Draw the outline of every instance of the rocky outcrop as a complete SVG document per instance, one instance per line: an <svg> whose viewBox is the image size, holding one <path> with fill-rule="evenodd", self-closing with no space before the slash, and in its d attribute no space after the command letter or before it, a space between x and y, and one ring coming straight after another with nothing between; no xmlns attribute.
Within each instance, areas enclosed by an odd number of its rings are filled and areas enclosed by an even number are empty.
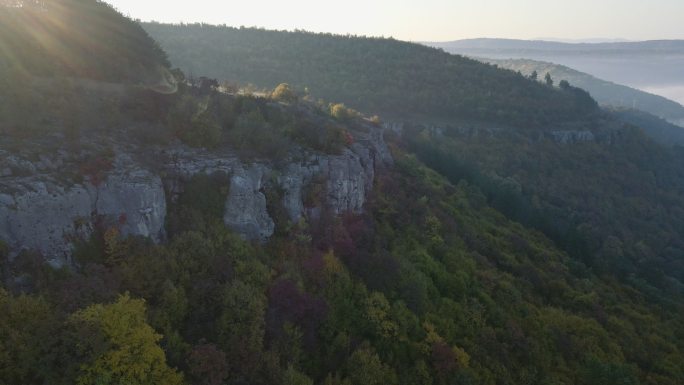
<svg viewBox="0 0 684 385"><path fill-rule="evenodd" d="M226 225L247 238L265 240L273 234L275 225L268 213L266 198L263 190L267 184L275 184L283 193L281 204L287 213L290 221L297 222L305 215L304 195L312 183L323 182L325 196L321 204L335 214L350 212L358 213L362 211L367 195L372 188L376 168L392 165L392 157L383 138L383 130L372 129L364 133L356 133L356 142L339 155L324 154L302 151L275 166L267 161L256 161L246 164L230 153L217 154L184 147L169 151L167 155L170 160L165 174L171 176L167 182L168 191L174 195L182 192L184 182L195 175L221 173L230 176L230 184L223 217Z"/></svg>
<svg viewBox="0 0 684 385"><path fill-rule="evenodd" d="M389 166L394 162L383 138L383 129L371 130L365 135L358 135L356 142L339 155L326 155L314 154L302 161L290 163L278 179L278 184L284 190L283 204L292 222L296 222L305 214L304 199L304 190L317 180L323 180L325 197L323 203L335 214L340 214L346 212L358 213L362 211L367 195L371 191L375 175L376 169Z"/></svg>
<svg viewBox="0 0 684 385"><path fill-rule="evenodd" d="M94 189L94 214L108 218L116 218L121 232L124 236L129 235L142 236L151 239L157 243L164 239L164 228L166 213L166 200L161 178L145 170L135 170L118 174L112 174L101 185Z"/></svg>
<svg viewBox="0 0 684 385"><path fill-rule="evenodd" d="M20 190L13 194L0 194L0 237L15 254L24 249L38 251L58 264L64 263L71 252L71 240L78 235L87 236L92 230L90 218L93 208L90 193L85 186L74 186L67 189L50 183L34 182L23 186L17 186Z"/></svg>
<svg viewBox="0 0 684 385"><path fill-rule="evenodd" d="M313 207L305 207L304 197L311 184L322 186L322 200L316 203L318 211L325 206L331 213L361 212L373 184L376 168L391 164L392 159L379 129L371 129L355 135L355 143L338 155L300 151L289 159L276 165L268 161L244 162L231 152L212 152L179 146L157 150L155 166L136 160L132 154L140 149L119 149L111 168L100 180L85 180L79 183L57 178L59 168L76 169L74 162L70 163L67 155L56 155L51 158L31 160L17 156L0 158L0 239L8 244L14 255L23 250L36 250L57 266L68 262L76 239L88 239L97 224L117 226L124 236L142 236L159 243L165 239L164 227L168 200L172 201L183 192L184 184L195 175L222 173L229 178L230 183L226 198L223 216L225 225L249 239L266 241L274 232L275 223L269 215L265 188L276 186L282 193L282 204L291 222L299 221Z"/></svg>
<svg viewBox="0 0 684 385"><path fill-rule="evenodd" d="M139 169L134 171L118 170L97 186L87 182L66 187L61 183L46 176L36 176L17 178L0 182L0 240L6 242L15 255L22 250L32 250L40 252L54 265L61 265L69 261L74 242L78 239L88 239L96 223L117 223L123 235L140 236L146 237L158 242L163 239L166 210L163 187L160 178L146 170Z"/></svg>
<svg viewBox="0 0 684 385"><path fill-rule="evenodd" d="M273 234L276 225L268 213L266 198L262 190L264 177L270 170L260 165L254 165L248 169L238 168L231 177L229 191L226 201L223 219L225 224L232 229L248 238L265 240Z"/></svg>
<svg viewBox="0 0 684 385"><path fill-rule="evenodd" d="M592 131L586 130L563 130L561 131L554 131L550 132L550 137L556 142L560 144L571 144L585 142L592 142L596 141L596 136Z"/></svg>
<svg viewBox="0 0 684 385"><path fill-rule="evenodd" d="M249 239L265 240L273 234L275 226L267 211L267 205L266 198L262 190L266 179L272 172L267 165L260 163L246 165L238 158L231 153L210 153L202 150L179 147L168 152L167 156L171 161L166 165L167 183L167 190L171 195L170 200L174 201L176 196L183 192L184 184L194 176L200 174L211 175L219 173L230 177L230 184L223 215L224 224L238 233Z"/></svg>
<svg viewBox="0 0 684 385"><path fill-rule="evenodd" d="M278 184L283 190L284 194L282 203L286 210L292 222L297 222L305 214L304 197L306 188L316 181L323 181L325 198L323 203L335 214L340 214L346 212L360 212L366 199L366 195L370 190L374 176L375 162L368 157L364 158L352 150L345 150L342 155L314 155L301 162L290 163L278 179Z"/></svg>

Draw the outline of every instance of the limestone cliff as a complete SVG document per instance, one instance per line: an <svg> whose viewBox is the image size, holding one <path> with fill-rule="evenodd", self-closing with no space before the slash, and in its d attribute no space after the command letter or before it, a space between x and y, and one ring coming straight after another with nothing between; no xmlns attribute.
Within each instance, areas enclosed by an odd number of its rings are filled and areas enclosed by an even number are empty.
<svg viewBox="0 0 684 385"><path fill-rule="evenodd" d="M75 241L89 237L97 224L116 225L124 236L143 236L159 243L164 240L167 202L183 191L183 184L193 176L201 173L208 174L219 172L229 176L230 184L226 199L223 218L226 225L246 238L265 241L273 234L275 225L267 210L267 200L262 188L267 183L276 183L283 192L282 203L291 221L298 221L305 213L304 195L308 186L315 181L323 183L325 198L322 204L335 214L361 211L372 186L376 168L391 164L391 157L382 137L382 129L375 128L366 133L356 133L356 142L338 155L317 153L301 149L287 159L276 163L266 160L244 161L229 151L209 151L178 145L156 148L152 163L141 160L139 155L144 149L116 145L111 166L99 177L87 177L78 182L60 177L66 170L78 168L74 156L62 150L38 160L25 156L0 152L0 230L0 239L7 244L15 255L22 250L38 251L54 265L68 264Z"/></svg>

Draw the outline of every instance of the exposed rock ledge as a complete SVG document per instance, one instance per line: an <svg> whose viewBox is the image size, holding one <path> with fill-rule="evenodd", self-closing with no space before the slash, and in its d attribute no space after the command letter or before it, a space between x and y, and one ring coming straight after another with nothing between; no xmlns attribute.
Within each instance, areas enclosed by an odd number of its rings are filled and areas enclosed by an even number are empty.
<svg viewBox="0 0 684 385"><path fill-rule="evenodd" d="M0 176L0 239L8 244L14 255L25 249L39 251L54 265L68 264L75 240L87 238L93 231L96 221L102 220L117 224L124 235L147 237L156 242L163 241L167 199L182 191L184 181L196 174L222 172L230 176L230 186L224 209L224 224L249 239L266 240L273 234L275 225L267 210L267 201L262 189L266 182L277 183L284 193L282 202L291 221L297 221L305 214L303 195L307 185L313 181L323 181L326 193L325 203L333 213L360 212L372 187L376 167L391 164L392 160L380 130L373 130L368 134L358 135L356 143L339 155L330 155L302 152L301 159L292 159L278 166L265 162L245 163L231 153L219 154L178 146L160 152L164 165L157 171L136 161L130 152L118 152L113 168L101 183L67 184L56 179L54 170L35 167L27 160L14 158L0 157L0 169L14 169L20 162L24 167L23 176L13 176L10 171Z"/></svg>
<svg viewBox="0 0 684 385"><path fill-rule="evenodd" d="M15 178L10 182L13 192L3 188L0 193L0 239L6 242L15 253L23 249L28 249L40 252L50 261L58 265L68 261L74 239L86 237L92 232L95 221L101 218L111 218L119 224L122 234L148 237L157 242L163 239L166 210L166 202L161 178L144 169L128 170L119 169L109 175L105 181L97 186L87 183L74 185L67 187L43 177L33 177ZM3 187L8 187L4 180Z"/></svg>

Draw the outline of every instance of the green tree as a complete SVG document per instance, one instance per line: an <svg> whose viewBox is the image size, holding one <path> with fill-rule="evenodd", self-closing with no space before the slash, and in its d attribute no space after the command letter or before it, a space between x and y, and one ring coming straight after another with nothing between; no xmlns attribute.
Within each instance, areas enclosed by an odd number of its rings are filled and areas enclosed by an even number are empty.
<svg viewBox="0 0 684 385"><path fill-rule="evenodd" d="M221 143L222 135L221 128L214 118L209 113L202 113L191 120L189 129L184 131L181 136L182 140L191 146L213 148L217 146Z"/></svg>
<svg viewBox="0 0 684 385"><path fill-rule="evenodd" d="M54 347L57 343L57 337L59 332L60 320L45 300L36 297L26 296L13 297L0 287L0 384L54 383L59 376L59 368L53 360Z"/></svg>
<svg viewBox="0 0 684 385"><path fill-rule="evenodd" d="M559 87L563 90L569 90L571 86L570 87L570 83L566 80L561 80L559 84Z"/></svg>
<svg viewBox="0 0 684 385"><path fill-rule="evenodd" d="M375 292L368 297L366 304L366 310L367 318L378 335L384 338L395 338L398 333L398 327L394 321L390 317L391 307L383 293Z"/></svg>
<svg viewBox="0 0 684 385"><path fill-rule="evenodd" d="M539 80L538 79L538 74L536 70L535 70L529 75L529 79L535 81Z"/></svg>
<svg viewBox="0 0 684 385"><path fill-rule="evenodd" d="M354 352L348 362L348 368L349 378L354 385L388 385L397 384L398 380L396 374L392 368L382 362L377 354L372 348L366 346Z"/></svg>
<svg viewBox="0 0 684 385"><path fill-rule="evenodd" d="M547 72L545 76L545 84L546 82L547 86L552 87L554 84L554 82L550 74L550 73Z"/></svg>
<svg viewBox="0 0 684 385"><path fill-rule="evenodd" d="M283 380L283 385L313 385L313 380L304 374L298 371L290 364L287 369L284 373Z"/></svg>
<svg viewBox="0 0 684 385"><path fill-rule="evenodd" d="M584 385L638 385L639 381L634 376L630 367L622 364L610 363L602 362L592 357L581 370L579 384Z"/></svg>
<svg viewBox="0 0 684 385"><path fill-rule="evenodd" d="M182 383L182 376L175 370L167 366L164 352L158 344L162 336L158 334L145 322L145 304L143 300L131 299L128 294L124 294L115 303L107 305L92 305L85 309L76 313L72 317L71 322L89 327L93 327L101 333L108 346L88 362L83 363L77 381L78 385L97 384L128 384L132 385L165 384L173 385ZM87 347L92 341L85 340L81 342Z"/></svg>
<svg viewBox="0 0 684 385"><path fill-rule="evenodd" d="M247 378L253 375L259 367L262 356L265 332L265 321L264 317L268 300L262 290L248 283L237 280L227 284L222 294L222 311L216 322L219 345L227 354L231 376L243 376Z"/></svg>

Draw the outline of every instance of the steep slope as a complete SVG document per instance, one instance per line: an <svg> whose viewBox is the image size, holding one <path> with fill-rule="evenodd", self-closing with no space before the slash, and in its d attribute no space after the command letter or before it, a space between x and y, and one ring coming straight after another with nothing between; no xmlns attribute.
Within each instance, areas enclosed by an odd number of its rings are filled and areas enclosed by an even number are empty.
<svg viewBox="0 0 684 385"><path fill-rule="evenodd" d="M666 120L659 117L640 110L625 108L608 108L620 120L629 124L642 128L648 136L657 142L667 146L677 145L684 146L684 129L679 125L673 124Z"/></svg>
<svg viewBox="0 0 684 385"><path fill-rule="evenodd" d="M109 230L82 247L75 257L82 269L52 273L25 254L3 267L24 279L7 287L33 291L33 296L13 296L0 289L0 331L12 341L4 347L0 378L11 383L73 383L93 375L111 375L106 365L98 364L111 345L98 346L101 334L98 322L77 323L78 315L104 308L111 312L103 321L115 323L131 296L146 299L137 321L160 331L168 363L193 383L212 378L231 384L291 384L294 378L305 383L378 384L436 384L549 383L678 385L684 377L681 305L656 303L615 280L602 279L558 249L545 236L508 220L490 206L478 187L465 182L453 185L412 157L395 148L396 167L380 171L364 214L310 216L296 224L276 221L281 230L263 248L235 237L221 224L222 206L213 202L226 193L219 180L194 179L180 194L175 210L185 216L167 244L154 246ZM114 367L114 379L138 367L138 349L124 349ZM124 340L117 345L127 348L137 341ZM41 371L29 370L40 362Z"/></svg>
<svg viewBox="0 0 684 385"><path fill-rule="evenodd" d="M496 133L453 126L437 129L433 127L409 127L404 136L421 159L455 183L464 180L477 185L485 192L491 204L512 219L543 232L571 255L602 274L613 276L633 284L656 299L669 297L679 302L684 291L684 250L681 237L684 182L684 171L681 166L684 154L680 147L665 148L651 141L638 129L629 127L616 129L606 136L590 131L556 131L545 136L533 138L513 132Z"/></svg>
<svg viewBox="0 0 684 385"><path fill-rule="evenodd" d="M638 109L649 113L672 122L679 122L684 120L684 106L674 101L630 87L602 80L588 74L577 71L565 66L552 63L523 59L480 59L503 68L521 72L524 76L530 76L535 70L539 75L539 80L543 80L544 75L548 73L557 81L565 80L576 86L586 90L602 105L607 106Z"/></svg>
<svg viewBox="0 0 684 385"><path fill-rule="evenodd" d="M160 75L159 70L169 65L165 54L137 23L122 16L105 2L92 0L54 0L50 1L13 1L0 4L0 71L12 70L23 71L35 76L68 76L115 82L149 82L151 76L155 82Z"/></svg>
<svg viewBox="0 0 684 385"><path fill-rule="evenodd" d="M302 88L307 87L312 96L343 102L356 109L370 113L379 113L391 117L441 120L457 118L468 119L481 119L522 126L536 126L572 120L584 120L596 113L596 105L592 99L578 90L561 91L530 82L520 75L427 47L389 39L338 36L300 32L283 32L204 25L168 25L148 23L143 26L167 51L175 65L190 73L202 74L223 80L254 84L271 89L282 81Z"/></svg>
<svg viewBox="0 0 684 385"><path fill-rule="evenodd" d="M177 93L170 96L132 87L131 95L64 87L57 93L77 106L64 112L62 107L41 109L40 114L46 116L61 112L84 117L90 108L104 112L84 119L58 119L46 127L29 126L21 132L7 131L0 146L0 240L7 246L10 259L24 251L37 252L57 266L69 265L75 245L91 236L102 226L115 225L124 236L142 236L156 242L166 240L167 230L173 234L173 224L188 220L183 213L173 213L173 202L184 190L185 183L199 176L221 181L230 193L222 197L223 223L246 238L265 241L274 234L274 222L266 207L283 202L284 215L295 224L304 214L306 189L314 182L328 194L309 201L306 209L329 210L335 213L360 212L372 187L375 169L391 162L379 127L361 118L334 119L328 110L310 102L279 102L275 99L225 94L212 89L182 85ZM278 191L280 196L268 200L263 189ZM83 103L86 98L101 102ZM34 106L45 100L33 99Z"/></svg>
<svg viewBox="0 0 684 385"><path fill-rule="evenodd" d="M378 87L378 96L405 101L404 114L410 116L407 123L400 120L387 126L403 132L409 142L417 140L423 127L429 135L427 155L434 149L471 164L478 173L509 178L520 186L525 204L543 207L539 228L544 231L575 257L586 262L608 260L600 252L615 238L620 239L625 248L603 270L618 275L625 265L630 274L621 274L625 281L632 274L670 293L681 293L683 278L681 237L677 235L681 224L676 213L684 207L684 202L679 197L683 188L681 157L678 149L668 150L652 142L637 129L604 112L582 119L550 114L557 100L551 98L548 104L535 98L510 101L509 96L540 90L537 95L556 96L562 90L526 80L520 74L514 83L494 83L511 77L512 71L477 65L465 59L409 44L386 40L194 25L184 26L149 24L145 27L171 50L171 58L187 61L195 57L212 59L195 61L201 68L228 76L232 72L235 80L249 81L258 72L274 78L279 76L301 82L314 80L326 87L339 87L345 100L366 100L367 90L347 86L360 79ZM453 90L443 81L438 88L428 80L451 76L462 81L477 102L473 107L485 113L477 123L475 115L463 115L456 104L453 110L458 118L437 125L429 107L405 95L441 95L439 90ZM520 124L511 110L500 115L490 109L506 101L522 107L520 118L542 117L551 118L547 124ZM408 92L386 96L382 81L399 83L407 73L420 82ZM445 173L460 166L427 163ZM464 63L457 69L440 64L432 68L438 57L444 63ZM453 147L441 148L451 141L440 142L445 137L455 137ZM498 88L504 85L522 87L511 90ZM513 213L515 208L498 207L504 212ZM399 52L413 55L409 59L398 56ZM645 254L642 244L648 245L652 250ZM416 64L409 69L410 60L427 64ZM374 72L385 67L385 76ZM542 159L542 168L532 167ZM662 280L658 276L665 276L674 281ZM644 233L644 238L630 236ZM577 242L588 245L577 248ZM580 240L565 241L567 237ZM616 220L628 217L635 220ZM503 124L490 124L494 120Z"/></svg>

